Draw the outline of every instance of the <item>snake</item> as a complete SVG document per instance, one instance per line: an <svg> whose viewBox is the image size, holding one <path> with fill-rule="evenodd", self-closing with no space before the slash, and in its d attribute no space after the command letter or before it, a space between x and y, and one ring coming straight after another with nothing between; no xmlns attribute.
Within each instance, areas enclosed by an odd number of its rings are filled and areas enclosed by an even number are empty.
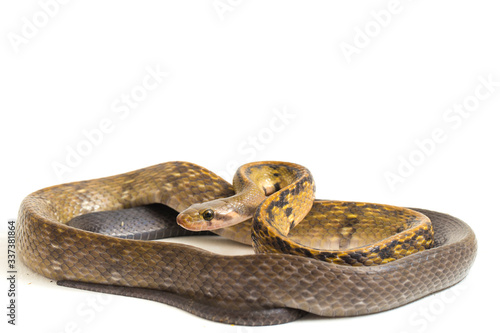
<svg viewBox="0 0 500 333"><path fill-rule="evenodd" d="M476 257L477 245L475 234L465 222L448 214L417 208L409 208L370 203L315 199L315 181L307 168L293 163L265 161L245 164L238 169L231 184L208 169L189 162L168 162L113 176L61 184L39 190L27 196L21 203L16 228L18 255L29 268L63 286L153 300L174 306L206 319L222 323L253 326L281 324L295 320L309 313L326 317L344 317L371 314L396 308L457 284L466 277ZM234 256L217 254L190 245L148 240L152 233L160 237L169 237L199 234L213 233L253 246L255 254ZM144 216L161 221L149 231L119 232L125 225L144 224ZM115 219L114 232L102 234L92 221ZM78 219L91 226L85 230L78 226Z"/></svg>

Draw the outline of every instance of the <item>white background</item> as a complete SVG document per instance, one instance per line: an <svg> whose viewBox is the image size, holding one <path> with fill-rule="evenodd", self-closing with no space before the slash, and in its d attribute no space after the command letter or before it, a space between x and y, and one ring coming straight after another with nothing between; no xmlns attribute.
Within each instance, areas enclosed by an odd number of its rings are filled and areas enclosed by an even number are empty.
<svg viewBox="0 0 500 333"><path fill-rule="evenodd" d="M300 332L310 328L318 332L363 331L404 332L469 332L493 322L497 316L491 301L500 297L489 257L497 251L499 182L498 169L500 86L499 5L493 1L303 1L73 1L64 4L43 0L9 2L0 4L0 109L2 113L1 212L2 225L16 216L20 202L28 193L54 184L112 175L167 161L184 160L195 162L230 178L234 167L251 160L286 160L306 165L316 178L318 198L374 202L439 210L459 217L471 225L479 240L479 254L469 276L458 286L403 307L379 314L347 319L320 319L311 317L274 328L243 328L209 322L165 305L134 299L106 296L62 288L20 266L18 277L18 325L14 328L6 324L7 285L2 282L1 321L12 332L71 332L74 324L79 332L132 331L168 331L182 323L184 330L235 332L283 331ZM227 253L244 253L251 250L226 243L208 244L210 249ZM149 79L148 91L142 85L150 70L168 73L157 86ZM387 172L401 177L392 188L386 178ZM461 116L453 110L466 103L471 111ZM121 99L134 94L133 107L125 107ZM441 133L439 142L429 143L435 131ZM95 131L104 122L106 131L102 136ZM5 269L6 251L3 244L2 265ZM2 243L6 240L6 227L2 227ZM68 156L79 149L82 157ZM93 144L84 134L93 133ZM489 89L480 81L489 79ZM276 114L287 114L285 121Z"/></svg>

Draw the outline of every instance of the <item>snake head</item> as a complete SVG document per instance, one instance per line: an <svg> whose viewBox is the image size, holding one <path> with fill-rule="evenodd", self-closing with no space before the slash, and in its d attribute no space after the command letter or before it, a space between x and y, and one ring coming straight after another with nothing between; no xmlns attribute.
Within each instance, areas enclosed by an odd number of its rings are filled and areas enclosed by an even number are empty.
<svg viewBox="0 0 500 333"><path fill-rule="evenodd" d="M218 199L207 202L194 204L177 215L177 223L182 227L188 230L194 231L213 230L227 227L241 222L252 216L248 214L244 210L232 201L222 199Z"/></svg>

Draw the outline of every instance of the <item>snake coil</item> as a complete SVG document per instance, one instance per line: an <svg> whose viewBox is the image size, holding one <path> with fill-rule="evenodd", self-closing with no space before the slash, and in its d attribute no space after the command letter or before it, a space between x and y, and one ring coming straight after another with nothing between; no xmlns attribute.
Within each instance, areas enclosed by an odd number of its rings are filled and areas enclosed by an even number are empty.
<svg viewBox="0 0 500 333"><path fill-rule="evenodd" d="M216 231L224 236L246 243L253 241L257 254L242 256L219 255L187 245L119 238L78 229L67 225L73 218L100 211L118 211L151 204L163 204L181 213L192 205L236 195L231 185L210 171L194 164L185 162L168 162L116 176L58 185L40 190L27 196L21 204L17 226L18 249L21 260L34 271L67 286L150 299L176 306L208 319L228 323L244 325L270 325L294 320L307 312L330 317L352 316L379 312L400 306L456 284L466 276L475 258L477 247L475 235L468 225L453 216L422 209L409 209L383 205L334 201L314 200L314 182L307 169L291 163L273 162L252 163L242 169L242 175L261 185L266 197L256 209L253 221L242 223Z"/></svg>

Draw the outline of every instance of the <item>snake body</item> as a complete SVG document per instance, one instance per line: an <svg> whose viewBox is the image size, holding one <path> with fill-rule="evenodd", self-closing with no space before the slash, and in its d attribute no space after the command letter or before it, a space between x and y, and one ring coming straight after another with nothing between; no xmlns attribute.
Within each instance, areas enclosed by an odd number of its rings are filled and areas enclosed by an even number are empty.
<svg viewBox="0 0 500 333"><path fill-rule="evenodd" d="M221 256L187 245L118 238L77 229L66 224L74 218L84 214L101 211L115 211L157 203L165 205L179 212L189 213L190 206L236 195L231 185L205 168L186 162L170 162L111 177L58 185L37 191L26 197L21 204L17 227L19 257L33 270L64 285L151 299L180 307L211 320L244 325L264 325L281 323L295 319L307 312L329 317L350 316L379 312L397 307L456 284L466 276L475 258L477 246L475 235L467 224L449 215L420 209L407 209L383 205L335 201L313 200L314 182L307 169L293 164L272 162L254 163L244 168L266 195L257 207L252 220L215 231L225 236L247 243L251 240L258 254L243 256ZM255 179L264 168L268 171L262 179ZM301 237L308 230L312 236Z"/></svg>

